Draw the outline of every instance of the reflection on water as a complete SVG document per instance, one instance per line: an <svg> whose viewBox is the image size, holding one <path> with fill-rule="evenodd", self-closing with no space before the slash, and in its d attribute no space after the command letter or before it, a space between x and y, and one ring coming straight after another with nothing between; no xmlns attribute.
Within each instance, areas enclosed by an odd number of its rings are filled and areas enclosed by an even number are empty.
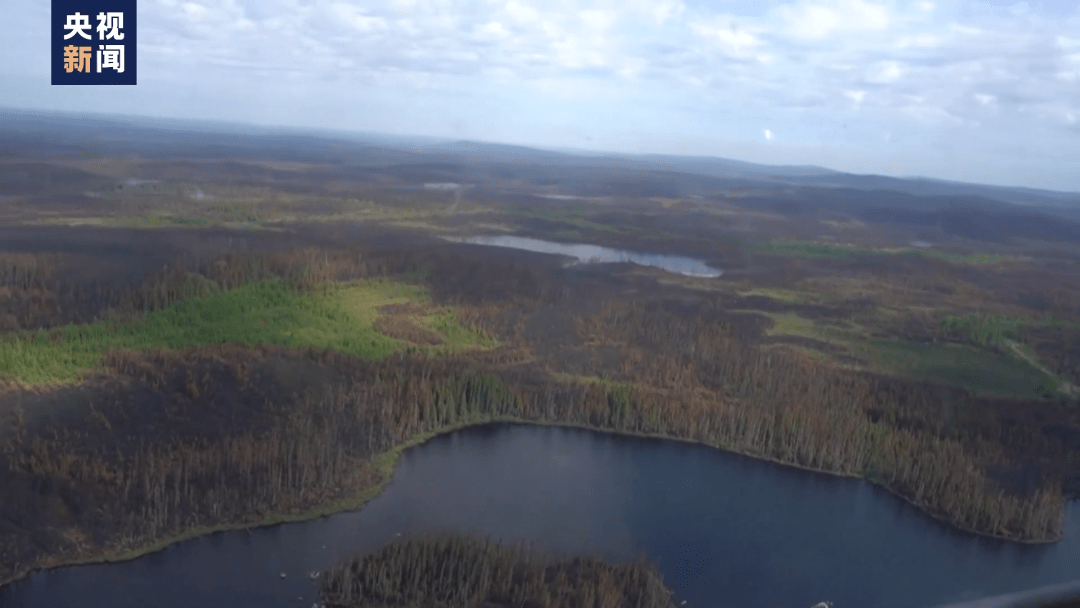
<svg viewBox="0 0 1080 608"><path fill-rule="evenodd" d="M577 260L572 264L629 263L658 268L671 272L690 276L711 278L721 276L722 271L709 266L699 260L687 257L671 255L640 253L588 244L566 244L525 237L499 235L462 238L443 237L450 241L492 246L513 248L541 253L569 256Z"/></svg>

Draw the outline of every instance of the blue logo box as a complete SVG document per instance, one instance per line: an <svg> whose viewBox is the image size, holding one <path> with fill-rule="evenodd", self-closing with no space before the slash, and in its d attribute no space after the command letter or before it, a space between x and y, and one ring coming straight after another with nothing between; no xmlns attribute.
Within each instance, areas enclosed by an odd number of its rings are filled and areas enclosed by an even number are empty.
<svg viewBox="0 0 1080 608"><path fill-rule="evenodd" d="M51 35L52 85L135 85L137 69L136 0L52 0L51 21Z"/></svg>

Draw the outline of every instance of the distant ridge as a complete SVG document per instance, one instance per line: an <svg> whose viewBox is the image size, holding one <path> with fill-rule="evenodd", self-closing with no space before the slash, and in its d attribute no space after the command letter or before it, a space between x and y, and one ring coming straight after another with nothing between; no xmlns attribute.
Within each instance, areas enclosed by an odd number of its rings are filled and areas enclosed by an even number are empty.
<svg viewBox="0 0 1080 608"><path fill-rule="evenodd" d="M766 187L789 186L894 191L919 196L980 197L1011 204L1042 207L1080 214L1080 193L966 183L923 177L897 177L852 174L812 165L774 166L717 157L604 152L495 143L456 138L227 123L213 121L13 109L0 109L0 153L31 152L70 153L108 147L120 152L150 155L159 154L163 136L171 142L170 153L189 153L220 158L238 155L271 156L288 153L293 157L321 163L359 163L364 165L426 163L457 163L475 167L494 164L519 163L553 168L572 167L579 171L593 168L619 172L666 172L725 180L741 186L756 184Z"/></svg>

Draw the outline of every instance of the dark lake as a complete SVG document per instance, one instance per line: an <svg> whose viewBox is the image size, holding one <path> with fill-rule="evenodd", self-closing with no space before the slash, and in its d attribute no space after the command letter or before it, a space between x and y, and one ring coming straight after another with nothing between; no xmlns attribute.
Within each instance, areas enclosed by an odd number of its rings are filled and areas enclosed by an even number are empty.
<svg viewBox="0 0 1080 608"><path fill-rule="evenodd" d="M666 582L688 606L805 607L826 599L840 607L928 606L1023 590L1080 578L1080 507L1070 503L1064 541L1050 545L1028 546L979 537L941 525L902 501L862 481L806 472L694 445L658 440L619 437L584 430L502 424L477 427L445 435L406 452L387 491L360 510L307 522L251 531L221 533L179 544L131 562L56 569L35 574L0 591L0 607L312 606L317 596L307 573L328 567L354 550L373 551L403 533L446 530L472 531L507 540L530 539L563 551L595 553L619 561L643 551L659 563Z"/></svg>
<svg viewBox="0 0 1080 608"><path fill-rule="evenodd" d="M659 268L669 272L690 276L711 278L722 276L722 271L712 267L697 259L683 256L635 252L627 250L609 248L590 244L567 244L526 237L501 235L497 236L481 236L465 238L443 237L450 241L499 247L505 247L541 253L545 253L574 258L572 264L633 263L639 265Z"/></svg>

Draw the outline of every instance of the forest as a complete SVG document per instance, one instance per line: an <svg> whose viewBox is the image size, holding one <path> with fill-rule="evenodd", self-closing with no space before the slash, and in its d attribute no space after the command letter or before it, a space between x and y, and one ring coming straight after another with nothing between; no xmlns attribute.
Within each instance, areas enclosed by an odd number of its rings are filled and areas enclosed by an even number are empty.
<svg viewBox="0 0 1080 608"><path fill-rule="evenodd" d="M1080 246L1064 237L1034 244L1021 234L981 241L978 233L869 220L839 203L814 213L806 191L721 189L641 195L626 190L603 200L533 197L523 181L491 179L463 195L318 167L270 169L254 161L81 159L48 170L0 168L0 183L22 188L0 226L0 488L0 584L15 580L40 567L128 559L210 531L266 525L358 508L388 484L401 451L442 432L489 422L562 425L700 443L793 467L868 480L958 529L1017 542L1048 543L1062 538L1065 502L1080 496ZM324 578L331 603L361 606L373 567L415 578L402 556L481 555L509 580L432 579L432 602L484 595L494 608L534 597L537 606L554 605L551 592L613 606L640 592L644 607L668 601L646 564L612 568L596 562L542 562L504 548L460 540L402 544L342 566ZM567 264L557 256L449 242L444 235L510 234L690 256L724 270L720 277L691 277L628 264ZM419 602L386 586L381 603ZM53 181L45 195L26 185L43 175ZM587 571L589 584L567 573ZM88 187L101 197L77 198Z"/></svg>
<svg viewBox="0 0 1080 608"><path fill-rule="evenodd" d="M549 554L528 544L504 545L485 539L477 539L459 535L411 537L394 543L371 555L357 555L320 575L320 595L330 608L350 608L428 606L476 606L480 608L580 608L634 606L644 608L671 608L673 604L659 574L643 557L628 563L613 566L595 558L569 558Z"/></svg>
<svg viewBox="0 0 1080 608"><path fill-rule="evenodd" d="M497 338L499 345L436 353L408 344L393 354L370 349L353 352L268 339L139 349L107 348L80 384L46 390L12 386L11 430L4 438L4 484L11 499L3 504L3 563L13 565L6 577L16 577L33 567L133 555L166 541L227 527L269 523L357 505L390 479L394 455L405 446L442 431L492 421L561 424L694 441L806 469L868 478L951 524L976 532L1025 542L1051 542L1062 534L1063 481L1080 466L1068 435L1006 421L1008 402L973 396L962 390L842 368L792 349L755 345L742 316L705 303L579 299L564 290L549 290L511 260L488 263L483 276L494 286L514 286L513 271L526 273L517 294L468 305L432 287L433 298L454 303L461 328ZM226 255L197 266L208 274L181 269L152 274L140 287L97 291L100 299L79 302L110 312L103 335L120 334L137 310L166 310L248 285L281 285L285 292L326 294L327 281L386 274L403 282L433 260L412 256L366 257L353 251L304 249L270 254ZM559 343L588 345L578 352L530 338L530 324L539 317L550 339L553 310L570 317ZM4 349L17 342L26 351L76 339L39 328L36 333L11 332L2 337ZM19 289L47 291L49 274L43 273ZM1028 459L1041 465L1033 470L1017 468ZM561 307L545 306L544 297L566 302ZM430 274L453 280L448 269Z"/></svg>

